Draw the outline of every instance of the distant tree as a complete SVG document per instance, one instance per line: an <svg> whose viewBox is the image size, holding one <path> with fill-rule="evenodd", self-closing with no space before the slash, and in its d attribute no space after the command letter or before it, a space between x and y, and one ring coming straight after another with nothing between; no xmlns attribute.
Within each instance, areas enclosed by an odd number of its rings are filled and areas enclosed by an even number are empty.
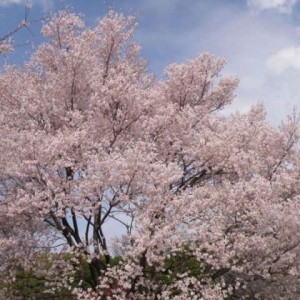
<svg viewBox="0 0 300 300"><path fill-rule="evenodd" d="M63 262L59 254L51 269L44 268L49 277L60 276L59 288L70 288L81 299L179 299L299 299L300 191L299 177L300 168L298 119L293 115L277 129L267 124L263 105L254 106L247 114L236 113L226 118L218 112L232 102L238 82L237 78L220 76L225 61L206 52L183 64L174 64L168 67L164 80L157 80L147 72L146 62L140 57L140 47L131 41L136 20L110 11L94 29L88 28L75 13L63 11L53 15L42 31L49 41L39 47L29 61L21 67L8 66L0 76L0 137L0 173L2 184L4 220L8 217L14 229L9 234L9 239L1 237L1 253L22 258L21 235L31 225L41 230L25 241L33 241L31 250L34 254L41 247L71 254L72 259ZM120 243L123 256L117 263L112 261L111 244L107 237L113 221L124 225L125 236ZM18 267L25 265L24 271L34 267L34 259L18 259ZM72 272L82 278L76 289L72 284ZM57 238L63 239L65 245L58 244ZM17 269L10 268L13 277ZM89 277L89 285L83 283Z"/></svg>

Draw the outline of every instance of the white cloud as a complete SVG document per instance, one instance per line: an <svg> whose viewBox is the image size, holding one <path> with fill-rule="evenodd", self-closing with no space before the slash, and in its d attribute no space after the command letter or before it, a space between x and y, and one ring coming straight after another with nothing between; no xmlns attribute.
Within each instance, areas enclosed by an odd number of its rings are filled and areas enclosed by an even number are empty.
<svg viewBox="0 0 300 300"><path fill-rule="evenodd" d="M184 16L188 15L190 20L182 22L183 14L176 6L175 15L170 15L169 10L167 12L161 11L159 16L153 14L149 20L156 19L150 25L138 27L137 40L143 44L143 54L149 56L151 69L159 74L165 65L171 62L181 62L194 57L202 51L208 51L226 58L228 62L224 70L223 74L237 75L241 80L237 91L237 97L233 104L223 113L228 113L238 110L244 112L252 105L259 101L264 103L268 112L268 119L273 125L277 125L291 112L294 105L299 105L300 85L296 79L299 74L294 68L290 68L280 76L276 76L278 71L273 71L265 62L277 51L291 45L298 45L300 37L300 26L292 22L286 22L293 16L273 14L254 14L248 9L244 10L241 6L235 5L236 0L229 3L217 0L205 1L195 0L194 4L185 8ZM182 23L186 26L177 26ZM166 0L170 5L170 1Z"/></svg>
<svg viewBox="0 0 300 300"><path fill-rule="evenodd" d="M25 2L22 0L0 0L0 6L7 6L13 4L22 4Z"/></svg>
<svg viewBox="0 0 300 300"><path fill-rule="evenodd" d="M24 6L31 3L35 5L39 5L45 11L47 11L53 8L54 3L53 0L34 0L30 1L26 0L0 0L0 6L5 7L11 5L24 5Z"/></svg>
<svg viewBox="0 0 300 300"><path fill-rule="evenodd" d="M274 73L278 75L291 68L292 69L300 70L300 47L286 47L269 57L266 63L268 68Z"/></svg>
<svg viewBox="0 0 300 300"><path fill-rule="evenodd" d="M249 7L255 8L260 10L271 9L277 9L282 13L291 13L294 7L298 0L247 0L247 3Z"/></svg>

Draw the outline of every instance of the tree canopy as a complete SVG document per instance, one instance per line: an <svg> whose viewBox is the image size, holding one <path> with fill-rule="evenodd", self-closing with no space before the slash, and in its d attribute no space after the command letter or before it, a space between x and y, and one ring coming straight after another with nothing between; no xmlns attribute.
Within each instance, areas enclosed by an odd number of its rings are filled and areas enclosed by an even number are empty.
<svg viewBox="0 0 300 300"><path fill-rule="evenodd" d="M69 11L61 11L52 15L50 21L44 25L42 31L47 41L39 46L23 66L6 66L0 76L0 154L1 203L0 218L0 272L4 275L6 288L24 273L44 278L47 293L69 290L79 299L297 299L300 295L299 273L300 215L300 186L299 123L296 115L291 116L277 129L268 124L264 107L258 104L245 114L235 113L227 117L219 112L234 100L238 78L220 75L226 60L204 52L194 59L167 67L164 78L159 80L147 71L147 62L140 56L140 48L132 39L136 23L135 18L111 11L93 28L88 28L77 14ZM112 241L110 233L117 222L123 227L122 236ZM116 258L113 252L114 246L121 253Z"/></svg>

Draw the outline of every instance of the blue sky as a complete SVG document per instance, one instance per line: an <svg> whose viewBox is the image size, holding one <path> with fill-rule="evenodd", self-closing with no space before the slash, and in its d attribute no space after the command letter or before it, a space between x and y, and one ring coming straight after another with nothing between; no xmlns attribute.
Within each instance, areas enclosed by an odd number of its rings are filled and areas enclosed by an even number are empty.
<svg viewBox="0 0 300 300"><path fill-rule="evenodd" d="M149 69L159 77L162 76L164 68L171 62L183 62L194 57L204 51L209 51L218 56L226 57L228 63L223 73L236 75L241 79L235 102L226 112L238 110L246 112L253 103L262 102L267 106L269 121L276 126L295 106L300 110L300 0L134 0L116 0L112 1L96 0L32 0L31 19L35 19L70 4L75 11L84 13L86 22L90 26L95 25L97 21L111 7L126 14L132 14L136 16L139 24L136 31L135 40L143 46L142 55L149 61ZM25 0L0 0L0 34L7 33L17 25L24 16ZM22 44L28 40L36 44L40 42L39 26L34 24L31 28L34 34L34 38L27 30L18 33L14 38L17 45ZM12 63L20 63L26 59L26 54L32 46L19 46L14 53L0 59L0 65L5 61Z"/></svg>

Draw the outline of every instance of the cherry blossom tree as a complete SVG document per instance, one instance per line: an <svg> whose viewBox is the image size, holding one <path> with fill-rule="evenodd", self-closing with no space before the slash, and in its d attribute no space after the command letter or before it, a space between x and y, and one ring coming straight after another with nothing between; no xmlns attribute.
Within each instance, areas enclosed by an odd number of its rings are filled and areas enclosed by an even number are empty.
<svg viewBox="0 0 300 300"><path fill-rule="evenodd" d="M41 22L42 21L47 19L47 15L39 19L31 19L29 18L30 12L32 5L30 2L27 2L25 6L24 17L15 28L8 32L2 35L0 35L0 55L3 55L13 51L16 46L21 46L22 44L19 44L15 45L13 38L18 32L22 30L27 30L34 38L34 34L33 32L30 28L32 24ZM30 43L29 42L28 40L27 42L23 43L23 46Z"/></svg>
<svg viewBox="0 0 300 300"><path fill-rule="evenodd" d="M48 41L42 44L23 67L7 66L0 76L0 101L1 169L3 220L8 220L13 228L8 237L1 235L1 255L7 253L15 257L23 257L21 233L29 232L32 225L39 231L25 241L35 241L30 248L34 254L41 247L71 254L72 260L56 263L47 271L49 276L64 276L58 285L72 288L72 271L80 277L79 286L72 291L80 299L295 299L299 297L300 193L299 128L296 113L277 129L267 124L265 108L258 104L245 114L236 113L226 117L219 112L234 100L238 79L219 75L226 61L206 52L183 64L172 64L166 69L165 78L159 81L148 72L146 61L140 57L140 47L132 41L136 20L111 11L93 28L88 28L80 17L73 12L63 11L55 14L42 30ZM119 245L122 256L118 263L114 263L112 249L118 246L109 233L117 222L124 228L119 237ZM27 268L33 268L34 261L25 258ZM89 267L81 273L83 264Z"/></svg>

